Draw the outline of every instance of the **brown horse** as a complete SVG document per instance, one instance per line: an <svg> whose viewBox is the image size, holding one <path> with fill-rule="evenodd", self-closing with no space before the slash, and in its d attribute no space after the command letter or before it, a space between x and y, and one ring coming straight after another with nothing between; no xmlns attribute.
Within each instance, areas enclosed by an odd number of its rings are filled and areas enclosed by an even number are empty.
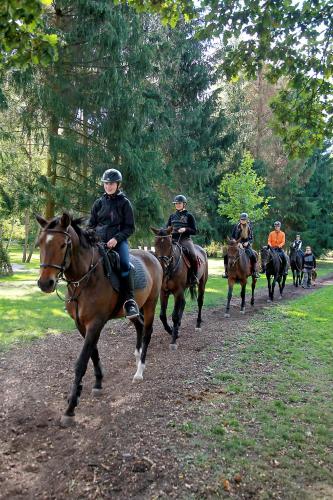
<svg viewBox="0 0 333 500"><path fill-rule="evenodd" d="M230 302L232 297L234 284L239 282L241 285L241 313L245 314L245 298L247 279L252 273L250 260L244 248L239 246L239 241L232 239L228 239L227 256L228 254L228 265L227 269L228 273L228 295L225 313L225 317L230 317ZM257 279L252 275L252 288L251 305L254 305L254 292Z"/></svg>
<svg viewBox="0 0 333 500"><path fill-rule="evenodd" d="M186 304L185 297L185 290L189 288L192 300L196 295L196 285L189 284L189 264L184 254L182 246L178 243L172 241L172 228L164 229L151 228L155 235L155 254L163 267L163 281L160 296L161 307L160 318L166 331L173 337L170 346L171 350L177 348L176 342L179 335L179 330L184 309ZM208 262L206 252L199 245L194 245L196 251L198 262L198 295L197 293L198 314L196 324L196 330L200 330L202 321L201 314L206 284L208 277ZM166 314L169 296L171 293L174 297L174 309L172 314L173 328L169 327Z"/></svg>
<svg viewBox="0 0 333 500"><path fill-rule="evenodd" d="M61 216L48 221L39 216L36 217L41 227L39 238L41 267L38 285L43 292L50 293L54 291L60 278L66 280L68 291L66 301L66 309L75 322L78 329L84 340L84 344L75 366L75 377L68 399L68 406L62 419L62 425L69 425L74 421L75 411L82 388L82 380L87 368L89 358L93 361L95 377L94 394L98 395L101 391L103 374L97 346L101 330L109 319L122 317L124 313L122 304L118 299L119 294L115 291L104 272L102 258L99 253L95 238L89 231L82 230L79 225L81 219L73 220L65 213ZM141 316L131 320L135 325L137 336L135 353L137 368L133 381L142 381L147 351L152 333L155 310L162 282L162 269L157 259L148 252L137 250L130 253L138 260L145 277L143 287L135 291L135 298L140 308Z"/></svg>

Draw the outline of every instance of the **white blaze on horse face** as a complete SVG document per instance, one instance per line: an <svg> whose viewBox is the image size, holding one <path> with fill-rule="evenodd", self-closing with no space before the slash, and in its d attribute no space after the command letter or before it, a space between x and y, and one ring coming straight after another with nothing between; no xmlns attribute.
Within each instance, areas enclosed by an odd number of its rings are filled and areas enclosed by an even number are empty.
<svg viewBox="0 0 333 500"><path fill-rule="evenodd" d="M46 238L46 243L48 243L52 241L54 237L54 235L47 235Z"/></svg>

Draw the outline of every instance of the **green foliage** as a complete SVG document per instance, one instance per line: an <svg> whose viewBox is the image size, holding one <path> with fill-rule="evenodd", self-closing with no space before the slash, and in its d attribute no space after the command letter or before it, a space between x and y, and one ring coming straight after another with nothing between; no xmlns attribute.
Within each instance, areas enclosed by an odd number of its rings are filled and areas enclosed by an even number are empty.
<svg viewBox="0 0 333 500"><path fill-rule="evenodd" d="M258 176L253 168L254 161L250 154L246 153L238 171L234 173L228 174L221 181L219 188L219 197L220 203L218 209L218 213L227 217L230 221L236 223L239 219L240 213L247 212L251 220L256 221L262 220L269 210L269 203L272 197L265 197L262 193L265 187L265 181L262 177Z"/></svg>
<svg viewBox="0 0 333 500"><path fill-rule="evenodd" d="M47 33L42 17L45 12L45 6L50 4L52 0L8 0L0 4L0 68L22 67L26 67L32 64L39 64L46 65L52 62L57 57L57 35Z"/></svg>
<svg viewBox="0 0 333 500"><path fill-rule="evenodd" d="M11 264L10 263L9 257L6 251L3 247L3 245L1 239L0 240L0 276L9 276L13 273Z"/></svg>

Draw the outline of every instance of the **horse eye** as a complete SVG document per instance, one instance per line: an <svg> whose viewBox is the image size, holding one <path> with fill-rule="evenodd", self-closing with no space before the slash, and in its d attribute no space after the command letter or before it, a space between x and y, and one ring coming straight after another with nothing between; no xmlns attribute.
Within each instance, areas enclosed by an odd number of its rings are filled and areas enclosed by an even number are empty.
<svg viewBox="0 0 333 500"><path fill-rule="evenodd" d="M61 246L61 249L63 249L66 245L64 242Z"/></svg>

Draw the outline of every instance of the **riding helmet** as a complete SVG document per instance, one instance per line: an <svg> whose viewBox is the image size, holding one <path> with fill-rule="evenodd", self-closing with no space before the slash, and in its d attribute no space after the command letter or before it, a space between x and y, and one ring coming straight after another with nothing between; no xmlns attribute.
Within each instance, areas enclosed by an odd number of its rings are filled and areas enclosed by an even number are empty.
<svg viewBox="0 0 333 500"><path fill-rule="evenodd" d="M111 183L116 182L121 182L122 180L122 176L121 172L113 168L109 169L107 169L103 174L102 179L101 177L101 182L107 182Z"/></svg>
<svg viewBox="0 0 333 500"><path fill-rule="evenodd" d="M240 220L248 220L249 218L248 214L246 213L241 213L240 218Z"/></svg>
<svg viewBox="0 0 333 500"><path fill-rule="evenodd" d="M279 221L275 221L274 224L274 226L281 226L281 222Z"/></svg>
<svg viewBox="0 0 333 500"><path fill-rule="evenodd" d="M176 195L174 199L173 204L178 203L187 203L187 200L185 196L183 195Z"/></svg>

